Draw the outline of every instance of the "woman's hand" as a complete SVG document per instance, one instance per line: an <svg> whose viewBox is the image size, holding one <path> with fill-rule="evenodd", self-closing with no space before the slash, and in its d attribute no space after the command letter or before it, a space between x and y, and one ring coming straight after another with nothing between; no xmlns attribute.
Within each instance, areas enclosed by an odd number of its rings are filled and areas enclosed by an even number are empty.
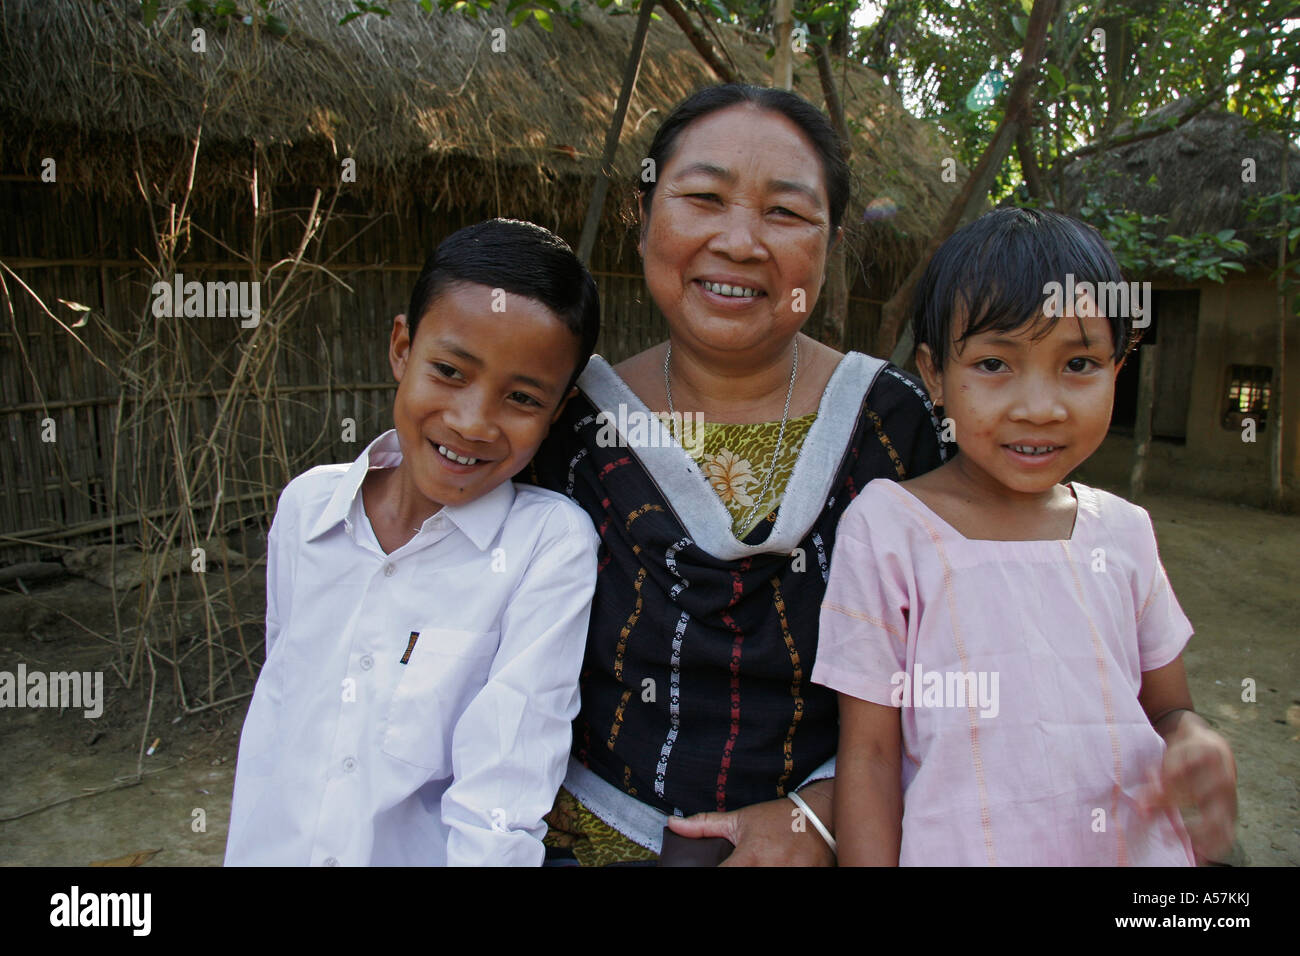
<svg viewBox="0 0 1300 956"><path fill-rule="evenodd" d="M669 827L676 833L689 838L722 837L734 844L735 850L720 866L835 866L835 857L827 843L791 800L783 798L752 805L736 811L699 813L690 817L669 817ZM833 780L821 780L802 788L799 793L829 827Z"/></svg>
<svg viewBox="0 0 1300 956"><path fill-rule="evenodd" d="M1228 742L1193 712L1181 710L1167 716L1156 729L1163 731L1167 746L1158 781L1154 781L1144 802L1147 809L1175 809L1181 807L1195 807L1197 814L1192 820L1185 820L1198 863L1225 853L1233 845L1237 808L1235 763Z"/></svg>

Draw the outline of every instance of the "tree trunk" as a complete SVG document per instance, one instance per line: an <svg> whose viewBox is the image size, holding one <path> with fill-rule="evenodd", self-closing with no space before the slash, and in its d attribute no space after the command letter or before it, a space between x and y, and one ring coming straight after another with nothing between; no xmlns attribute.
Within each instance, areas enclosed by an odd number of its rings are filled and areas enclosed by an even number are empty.
<svg viewBox="0 0 1300 956"><path fill-rule="evenodd" d="M589 264L597 236L599 223L613 168L613 164L629 102L636 85L654 0L642 0L631 48L626 64L620 91L613 117L607 131L600 167L587 210L579 243L578 256L585 266Z"/></svg>
<svg viewBox="0 0 1300 956"><path fill-rule="evenodd" d="M1032 199L1040 201L1044 198L1045 192L1032 141L1029 127L1023 127L1018 132L1016 139L1016 146L1017 156L1022 169L1023 179L1027 192Z"/></svg>
<svg viewBox="0 0 1300 956"><path fill-rule="evenodd" d="M1128 494L1129 500L1137 500L1144 492L1146 465L1151 439L1155 394L1155 386L1158 346L1149 345L1138 348L1139 367L1138 373L1137 412L1134 434L1134 447Z"/></svg>
<svg viewBox="0 0 1300 956"><path fill-rule="evenodd" d="M793 23L792 0L776 0L774 16L774 52L772 85L783 90L791 90L793 81L793 62L791 42Z"/></svg>
<svg viewBox="0 0 1300 956"><path fill-rule="evenodd" d="M834 244L828 258L826 283L823 293L823 321L818 338L824 343L842 352L847 348L847 326L849 285L847 275L847 243L842 240ZM814 54L826 109L840 141L841 153L845 162L850 163L852 148L842 101L834 77L827 43L814 44ZM819 25L814 24L812 29L817 36L822 35Z"/></svg>
<svg viewBox="0 0 1300 956"><path fill-rule="evenodd" d="M941 244L986 201L988 189L1010 150L1022 125L1027 122L1029 96L1037 82L1037 74L1046 46L1046 33L1055 13L1057 0L1035 0L1028 24L1022 58L1011 85L1003 118L993 138L952 203L922 256L900 286L882 308L882 318L874 349L876 355L890 355L899 337L899 332L914 290L930 259Z"/></svg>

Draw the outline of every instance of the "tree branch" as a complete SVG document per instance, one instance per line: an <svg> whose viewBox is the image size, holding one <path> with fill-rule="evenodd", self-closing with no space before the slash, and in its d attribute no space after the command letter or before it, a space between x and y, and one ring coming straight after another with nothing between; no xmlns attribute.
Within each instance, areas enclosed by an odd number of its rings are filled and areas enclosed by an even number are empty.
<svg viewBox="0 0 1300 956"><path fill-rule="evenodd" d="M907 306L926 266L940 245L967 219L975 213L986 199L991 184L1013 144L1021 126L1030 120L1029 95L1037 84L1039 67L1044 55L1048 28L1054 16L1058 0L1035 0L1026 30L1026 40L1019 66L1010 86L1004 115L993 137L950 206L923 254L904 281L882 308L882 318L875 345L876 355L893 355ZM910 350L910 335L905 343Z"/></svg>
<svg viewBox="0 0 1300 956"><path fill-rule="evenodd" d="M660 0L660 6L679 26L691 44L719 78L726 83L740 82L735 72L721 60L708 39L704 37L691 21L689 15L677 0Z"/></svg>
<svg viewBox="0 0 1300 956"><path fill-rule="evenodd" d="M1205 109L1218 101L1226 87L1221 84L1212 89L1206 97L1196 101L1172 125L1159 127L1087 145L1073 151L1059 155L1052 163L1052 169L1064 166L1076 159L1086 155L1110 150L1163 135L1184 125Z"/></svg>
<svg viewBox="0 0 1300 956"><path fill-rule="evenodd" d="M655 0L642 0L630 51L627 59L614 114L607 129L601 163L588 207L579 243L578 256L584 265L589 265L597 235L600 217L613 169L613 165L628 105L639 75L646 37Z"/></svg>

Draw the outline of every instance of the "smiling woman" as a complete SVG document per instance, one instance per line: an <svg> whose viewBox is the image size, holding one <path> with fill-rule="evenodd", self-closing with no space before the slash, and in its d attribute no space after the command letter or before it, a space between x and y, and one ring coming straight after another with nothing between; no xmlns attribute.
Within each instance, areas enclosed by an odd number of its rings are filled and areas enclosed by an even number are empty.
<svg viewBox="0 0 1300 956"><path fill-rule="evenodd" d="M943 452L931 408L917 381L880 360L823 346L800 331L820 295L828 252L839 241L850 177L832 128L823 113L789 92L728 84L703 90L678 105L659 129L649 150L658 177L641 185L641 250L647 287L667 321L670 338L613 368L595 355L578 381L579 387L525 477L577 500L601 533L602 548L569 775L551 816L548 841L554 861L597 864L655 860L668 822L683 837L728 839L729 864L834 862L828 841L836 729L835 696L807 683L817 646L817 618L839 515L861 488L875 477L915 476L940 464ZM608 442L609 423L657 416L649 441L628 433ZM674 424L693 415L704 419L703 438L684 449ZM800 804L784 797L801 787Z"/></svg>

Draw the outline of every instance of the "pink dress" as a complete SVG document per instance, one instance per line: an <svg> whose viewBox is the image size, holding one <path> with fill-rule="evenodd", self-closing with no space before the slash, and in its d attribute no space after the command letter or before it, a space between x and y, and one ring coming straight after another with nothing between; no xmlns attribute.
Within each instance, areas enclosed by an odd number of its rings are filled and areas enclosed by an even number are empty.
<svg viewBox="0 0 1300 956"><path fill-rule="evenodd" d="M1172 663L1193 633L1160 564L1151 520L1143 509L1107 492L1071 483L1078 505L1075 526L1068 541L968 540L893 480L876 479L848 507L838 528L812 680L840 692L883 705L901 706L903 815L901 865L1195 865L1189 839L1177 811L1141 818L1136 798L1163 760L1164 745L1137 700L1143 673Z"/></svg>

